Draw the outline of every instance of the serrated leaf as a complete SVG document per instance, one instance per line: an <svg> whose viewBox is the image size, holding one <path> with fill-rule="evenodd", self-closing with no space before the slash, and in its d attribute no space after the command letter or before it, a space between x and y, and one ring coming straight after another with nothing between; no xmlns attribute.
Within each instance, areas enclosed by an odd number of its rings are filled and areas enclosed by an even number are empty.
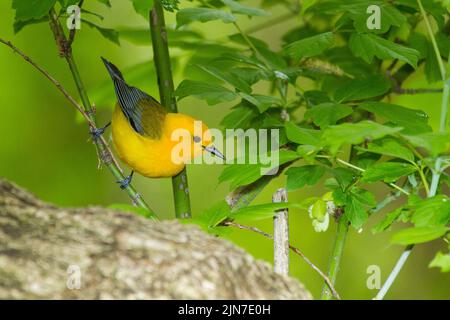
<svg viewBox="0 0 450 320"><path fill-rule="evenodd" d="M401 128L389 127L370 121L363 121L356 123L346 123L339 125L331 126L324 130L322 138L324 145L329 147L331 152L334 154L339 150L339 148L345 144L359 144L363 142L367 139L373 140L381 138L385 136L393 134L401 130Z"/></svg>
<svg viewBox="0 0 450 320"><path fill-rule="evenodd" d="M286 46L283 50L285 54L295 59L299 59L311 57L319 55L329 48L334 44L334 34L331 32L327 32L299 40L292 43Z"/></svg>
<svg viewBox="0 0 450 320"><path fill-rule="evenodd" d="M360 78L349 80L345 82L341 86L337 87L334 95L334 99L338 102L343 102L355 100L359 100L371 98L383 95L391 89L391 82L384 77L380 75L373 75L364 78Z"/></svg>
<svg viewBox="0 0 450 320"><path fill-rule="evenodd" d="M394 222L396 222L402 213L404 207L400 207L395 210L387 214L385 218L372 228L372 232L375 233L380 233L380 232L388 230Z"/></svg>
<svg viewBox="0 0 450 320"><path fill-rule="evenodd" d="M242 93L241 92L240 96L255 106L256 106L260 113L263 113L270 108L274 107L278 107L282 105L282 103L281 99L272 96L258 95L257 94L249 95Z"/></svg>
<svg viewBox="0 0 450 320"><path fill-rule="evenodd" d="M232 74L227 73L222 71L217 68L212 66L198 65L196 66L200 68L200 69L209 74L222 81L226 82L231 85L235 87L237 89L248 94L250 94L252 90L250 86L244 81L239 78L236 77Z"/></svg>
<svg viewBox="0 0 450 320"><path fill-rule="evenodd" d="M25 27L30 25L37 24L41 23L46 22L49 20L48 17L44 16L44 17L38 19L34 19L23 21L21 21L15 20L13 25L14 33L18 33L20 31Z"/></svg>
<svg viewBox="0 0 450 320"><path fill-rule="evenodd" d="M414 49L403 46L390 41L373 34L369 34L353 33L350 39L349 45L351 50L356 57L360 57L368 63L372 63L373 59L375 56L381 59L397 59L406 62L416 69L418 60L420 56L420 52Z"/></svg>
<svg viewBox="0 0 450 320"><path fill-rule="evenodd" d="M428 123L428 115L421 110L411 109L401 106L393 104L381 102L374 102L366 102L360 105L360 108L375 114L399 126L405 128L403 131L405 133L417 133L428 132L432 130Z"/></svg>
<svg viewBox="0 0 450 320"><path fill-rule="evenodd" d="M49 14L50 9L54 6L57 0L26 0L28 1L20 0L12 0L12 7L16 12L15 17L15 21L26 21L35 19L39 19Z"/></svg>
<svg viewBox="0 0 450 320"><path fill-rule="evenodd" d="M449 228L442 226L428 226L424 227L417 227L405 229L402 230L393 235L390 242L397 244L403 245L407 245L428 242L436 239L445 235Z"/></svg>
<svg viewBox="0 0 450 320"><path fill-rule="evenodd" d="M262 177L262 171L266 173L279 168L274 164L262 165L261 163L255 164L240 164L236 163L228 166L224 169L219 177L219 183L222 183L226 181L230 181L230 190L233 190L240 186L247 185ZM287 150L279 150L279 161L278 165L280 166L288 162L293 161L299 158L299 155L295 152Z"/></svg>
<svg viewBox="0 0 450 320"><path fill-rule="evenodd" d="M358 149L378 154L383 155L394 157L405 160L410 162L414 162L414 156L412 152L406 147L401 144L395 140L391 138L387 138L369 144L367 149L359 148Z"/></svg>
<svg viewBox="0 0 450 320"><path fill-rule="evenodd" d="M442 252L438 252L432 261L430 262L429 267L437 267L441 269L441 272L449 272L450 270L450 253L444 254Z"/></svg>
<svg viewBox="0 0 450 320"><path fill-rule="evenodd" d="M405 135L406 139L414 146L424 148L434 157L439 156L437 155L450 152L450 133L429 132L431 133L424 133L416 135Z"/></svg>
<svg viewBox="0 0 450 320"><path fill-rule="evenodd" d="M253 107L248 105L244 103L242 103L235 107L234 107L228 115L224 117L220 124L224 127L228 129L234 129L239 128L246 129L252 119L256 117L259 113Z"/></svg>
<svg viewBox="0 0 450 320"><path fill-rule="evenodd" d="M221 10L217 9L203 8L186 8L178 11L176 17L177 23L177 27L197 21L200 22L206 22L216 20L220 20L225 23L231 23L236 21L236 19L231 13Z"/></svg>
<svg viewBox="0 0 450 320"><path fill-rule="evenodd" d="M257 205L247 206L235 211L230 214L230 218L234 220L256 221L260 220L271 219L275 215L275 211L282 209L285 209L291 207L297 207L304 208L298 204L285 203L281 202L282 203L272 203Z"/></svg>
<svg viewBox="0 0 450 320"><path fill-rule="evenodd" d="M307 110L304 115L305 118L312 118L314 123L318 126L322 128L322 129L330 125L336 124L337 121L346 117L352 113L353 109L346 105L337 104L333 103L323 103L313 107Z"/></svg>
<svg viewBox="0 0 450 320"><path fill-rule="evenodd" d="M401 178L401 177L406 176L416 171L417 169L416 167L406 163L396 162L385 162L374 165L369 168L364 172L362 177L361 182L365 182L370 183L378 181L390 182L394 182Z"/></svg>
<svg viewBox="0 0 450 320"><path fill-rule="evenodd" d="M354 228L357 229L361 228L367 220L368 218L368 214L363 204L354 197L348 196L345 205L345 215L346 217Z"/></svg>
<svg viewBox="0 0 450 320"><path fill-rule="evenodd" d="M416 203L413 208L414 212L411 218L411 222L412 222L418 227L436 225L446 225L450 220L450 199L444 195L438 195L433 197L424 199Z"/></svg>
<svg viewBox="0 0 450 320"><path fill-rule="evenodd" d="M99 31L103 37L117 44L118 45L120 45L119 34L116 30L102 27L96 24L84 19L81 19L82 21L90 27L95 29Z"/></svg>
<svg viewBox="0 0 450 320"><path fill-rule="evenodd" d="M286 186L288 191L292 191L303 187L306 185L315 185L325 173L325 168L321 166L315 165L308 165L300 167L290 167L285 173L288 177Z"/></svg>
<svg viewBox="0 0 450 320"><path fill-rule="evenodd" d="M206 227L206 229L213 228L215 227L223 221L230 216L231 210L229 206L225 200L221 200L210 208L204 211L197 217L195 217L196 220Z"/></svg>
<svg viewBox="0 0 450 320"><path fill-rule="evenodd" d="M250 16L270 16L271 14L263 9L246 6L236 1L230 0L221 0L222 2L230 8L233 13L242 14Z"/></svg>
<svg viewBox="0 0 450 320"><path fill-rule="evenodd" d="M222 102L231 101L237 98L238 94L226 88L216 84L196 81L188 80L183 80L175 91L175 95L177 96L179 100L189 96L194 96L200 99L206 100L209 105L213 105Z"/></svg>
<svg viewBox="0 0 450 320"><path fill-rule="evenodd" d="M320 143L321 131L317 130L302 128L298 126L291 122L286 122L285 126L287 137L289 140L295 143L315 146L319 146Z"/></svg>

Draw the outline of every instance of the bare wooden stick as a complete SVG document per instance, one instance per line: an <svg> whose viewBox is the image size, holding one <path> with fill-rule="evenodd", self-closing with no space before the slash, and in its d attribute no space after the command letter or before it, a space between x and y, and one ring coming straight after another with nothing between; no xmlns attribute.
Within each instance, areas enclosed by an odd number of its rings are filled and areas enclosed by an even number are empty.
<svg viewBox="0 0 450 320"><path fill-rule="evenodd" d="M274 220L274 271L279 274L285 275L289 275L289 236L288 213L288 209L287 208L275 211ZM286 189L282 188L276 191L273 195L272 200L274 203L287 202L287 194Z"/></svg>

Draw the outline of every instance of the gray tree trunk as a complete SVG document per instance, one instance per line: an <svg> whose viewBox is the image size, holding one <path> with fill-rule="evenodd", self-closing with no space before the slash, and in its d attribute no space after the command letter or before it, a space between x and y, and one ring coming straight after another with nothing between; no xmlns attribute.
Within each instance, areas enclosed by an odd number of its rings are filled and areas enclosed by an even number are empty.
<svg viewBox="0 0 450 320"><path fill-rule="evenodd" d="M156 223L135 215L97 207L67 209L56 207L38 200L27 192L6 181L0 179L0 299L162 299L311 299L311 294L295 279L278 275L272 271L269 264L255 260L247 253L229 242L209 235L192 225L183 225L175 221Z"/></svg>

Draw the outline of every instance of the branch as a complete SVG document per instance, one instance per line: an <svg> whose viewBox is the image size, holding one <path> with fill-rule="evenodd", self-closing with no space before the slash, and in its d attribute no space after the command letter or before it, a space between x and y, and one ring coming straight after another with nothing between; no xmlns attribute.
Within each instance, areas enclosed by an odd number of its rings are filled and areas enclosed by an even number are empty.
<svg viewBox="0 0 450 320"><path fill-rule="evenodd" d="M336 291L329 278L316 266L297 248L289 244L289 248L295 253L301 257L306 263L322 277L336 299L341 299L337 291ZM226 221L221 224L224 226L231 226L243 230L251 231L261 235L273 241L273 236L255 227L243 225L241 224L229 221Z"/></svg>
<svg viewBox="0 0 450 320"><path fill-rule="evenodd" d="M91 131L96 130L97 126L91 117L85 109L77 103L77 102L57 80L53 77L43 68L36 63L28 56L10 42L0 38L0 42L11 48L14 52L19 54L22 58L36 69L50 81L82 115L86 120ZM97 145L101 147L100 157L102 162L112 171L116 178L120 179L123 175L121 169L113 155L104 137L100 136L100 138L95 141ZM127 191L134 203L149 210L153 218L157 218L148 206L135 190L130 185Z"/></svg>
<svg viewBox="0 0 450 320"><path fill-rule="evenodd" d="M158 82L161 104L170 112L177 113L177 106L174 94L174 86L173 82L170 58L167 39L167 34L164 17L164 10L159 0L155 0L153 9L150 12L150 25L152 40L154 57L154 61L158 77ZM177 218L191 218L191 207L190 203L188 181L185 167L178 175L172 178L172 184L175 208L175 213Z"/></svg>

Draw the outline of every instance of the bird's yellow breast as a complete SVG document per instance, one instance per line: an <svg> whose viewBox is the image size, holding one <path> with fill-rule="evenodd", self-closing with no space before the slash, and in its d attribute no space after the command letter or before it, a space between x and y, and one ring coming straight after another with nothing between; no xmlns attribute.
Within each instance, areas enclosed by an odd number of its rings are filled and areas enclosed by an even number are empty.
<svg viewBox="0 0 450 320"><path fill-rule="evenodd" d="M116 105L112 119L112 134L115 148L120 158L135 171L145 176L153 178L166 177L171 177L181 172L185 165L185 161L199 155L203 152L201 146L203 145L207 146L211 141L207 133L209 128L202 124L201 130L203 139L199 144L190 146L190 151L182 156L183 160L182 162L172 157L172 150L179 150L173 147L179 144L179 140L172 140L172 135L175 130L180 129L184 129L191 134L195 134L194 125L195 119L189 116L178 113L167 113L164 120L161 138L155 139L138 134L132 127L123 113L119 105Z"/></svg>
<svg viewBox="0 0 450 320"><path fill-rule="evenodd" d="M151 178L166 177L171 177L181 172L185 165L182 163L174 163L171 158L171 151L175 143L170 138L170 128L174 126L177 121L177 114L167 114L164 125L163 134L160 139L150 139L135 132L124 115L119 106L116 106L112 120L112 134L115 147L120 158L129 166L134 170L143 175Z"/></svg>

